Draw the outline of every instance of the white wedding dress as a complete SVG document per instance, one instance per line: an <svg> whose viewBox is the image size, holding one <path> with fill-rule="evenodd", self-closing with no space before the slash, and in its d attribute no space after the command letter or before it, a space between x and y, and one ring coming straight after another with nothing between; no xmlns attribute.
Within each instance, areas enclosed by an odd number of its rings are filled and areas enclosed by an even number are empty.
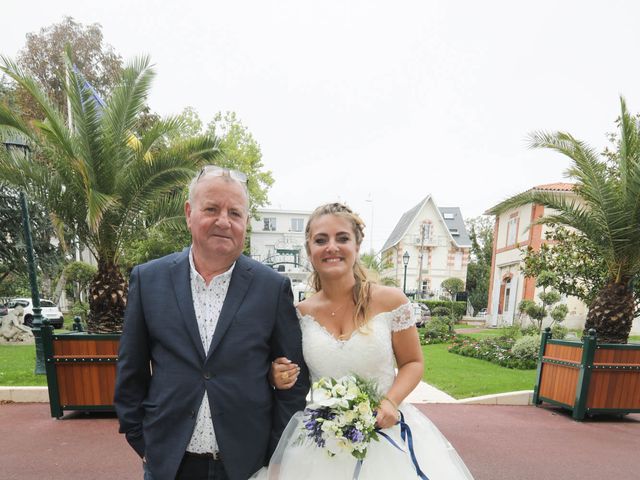
<svg viewBox="0 0 640 480"><path fill-rule="evenodd" d="M405 304L392 311L380 313L371 319L363 331L355 331L349 339L343 341L335 338L310 315L299 315L302 333L304 358L314 382L323 376L336 378L353 374L375 381L382 395L389 390L395 378L394 356L392 346L392 332L405 329L415 325L410 304ZM338 480L351 480L354 476L357 460L347 453L329 457L325 450L309 442L299 442L302 416L300 411L291 420L286 428L267 469L263 469L256 478L275 480L325 479ZM453 480L473 478L456 451L431 421L410 404L404 403L399 406L412 432L414 449L419 466L429 480ZM384 430L404 451L398 450L386 439L381 436L378 442L371 442L357 479L364 480L417 479L416 468L400 435L400 425Z"/></svg>

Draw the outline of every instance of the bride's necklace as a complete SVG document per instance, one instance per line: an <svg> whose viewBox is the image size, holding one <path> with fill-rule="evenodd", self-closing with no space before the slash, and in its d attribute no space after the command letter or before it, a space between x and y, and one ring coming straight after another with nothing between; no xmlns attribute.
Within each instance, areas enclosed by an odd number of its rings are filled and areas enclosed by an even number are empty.
<svg viewBox="0 0 640 480"><path fill-rule="evenodd" d="M328 308L329 312L331 317L335 317L337 313L341 312L346 306L352 304L352 300L350 300L348 301L337 308L333 310L330 308Z"/></svg>

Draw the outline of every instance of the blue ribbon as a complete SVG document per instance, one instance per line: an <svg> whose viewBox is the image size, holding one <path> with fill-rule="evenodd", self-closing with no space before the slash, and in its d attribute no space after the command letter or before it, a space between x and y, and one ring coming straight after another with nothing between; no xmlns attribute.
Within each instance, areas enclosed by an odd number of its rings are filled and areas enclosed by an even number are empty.
<svg viewBox="0 0 640 480"><path fill-rule="evenodd" d="M425 473L421 469L418 463L414 450L412 434L410 427L404 420L404 416L402 412L398 410L400 414L400 420L395 424L400 424L401 430L401 437L407 446L418 477L422 480L429 480ZM380 429L377 427L376 432L390 442L392 446L403 452L405 452L391 437ZM363 460L358 460L353 475L352 480L358 480L363 463Z"/></svg>
<svg viewBox="0 0 640 480"><path fill-rule="evenodd" d="M416 470L417 476L422 480L429 480L428 478L421 469L419 465L414 451L412 433L409 425L404 422L404 414L400 411L400 418L399 422L401 427L401 437L403 441L407 444L412 461Z"/></svg>

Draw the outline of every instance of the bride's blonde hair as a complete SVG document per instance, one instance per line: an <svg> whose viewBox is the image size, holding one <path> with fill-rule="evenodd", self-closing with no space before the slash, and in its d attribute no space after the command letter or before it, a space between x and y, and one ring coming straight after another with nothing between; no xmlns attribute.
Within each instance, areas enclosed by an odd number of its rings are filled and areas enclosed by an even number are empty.
<svg viewBox="0 0 640 480"><path fill-rule="evenodd" d="M330 203L320 206L313 211L307 223L305 231L305 244L307 255L311 254L309 245L310 239L311 224L318 218L325 215L332 215L343 218L350 222L355 238L356 245L360 247L364 237L364 229L365 225L361 218L346 205L339 203ZM367 316L371 293L371 282L358 256L357 255L353 267L355 283L353 290L353 299L355 306L355 323L357 328L363 327L368 320ZM322 289L321 279L314 268L310 279L311 287L317 292Z"/></svg>

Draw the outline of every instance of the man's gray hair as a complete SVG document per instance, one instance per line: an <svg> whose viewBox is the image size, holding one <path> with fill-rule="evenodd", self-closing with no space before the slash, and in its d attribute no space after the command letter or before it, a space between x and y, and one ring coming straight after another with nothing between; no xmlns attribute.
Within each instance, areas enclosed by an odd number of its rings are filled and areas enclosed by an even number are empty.
<svg viewBox="0 0 640 480"><path fill-rule="evenodd" d="M237 184L241 186L244 192L246 199L246 213L249 214L249 194L248 189L246 183L241 182L227 175L216 175L212 172L202 171L195 176L194 176L189 185L188 190L188 200L190 204L193 204L193 196L196 186L199 182L205 178L210 177L214 177L219 178L228 183L232 182Z"/></svg>

